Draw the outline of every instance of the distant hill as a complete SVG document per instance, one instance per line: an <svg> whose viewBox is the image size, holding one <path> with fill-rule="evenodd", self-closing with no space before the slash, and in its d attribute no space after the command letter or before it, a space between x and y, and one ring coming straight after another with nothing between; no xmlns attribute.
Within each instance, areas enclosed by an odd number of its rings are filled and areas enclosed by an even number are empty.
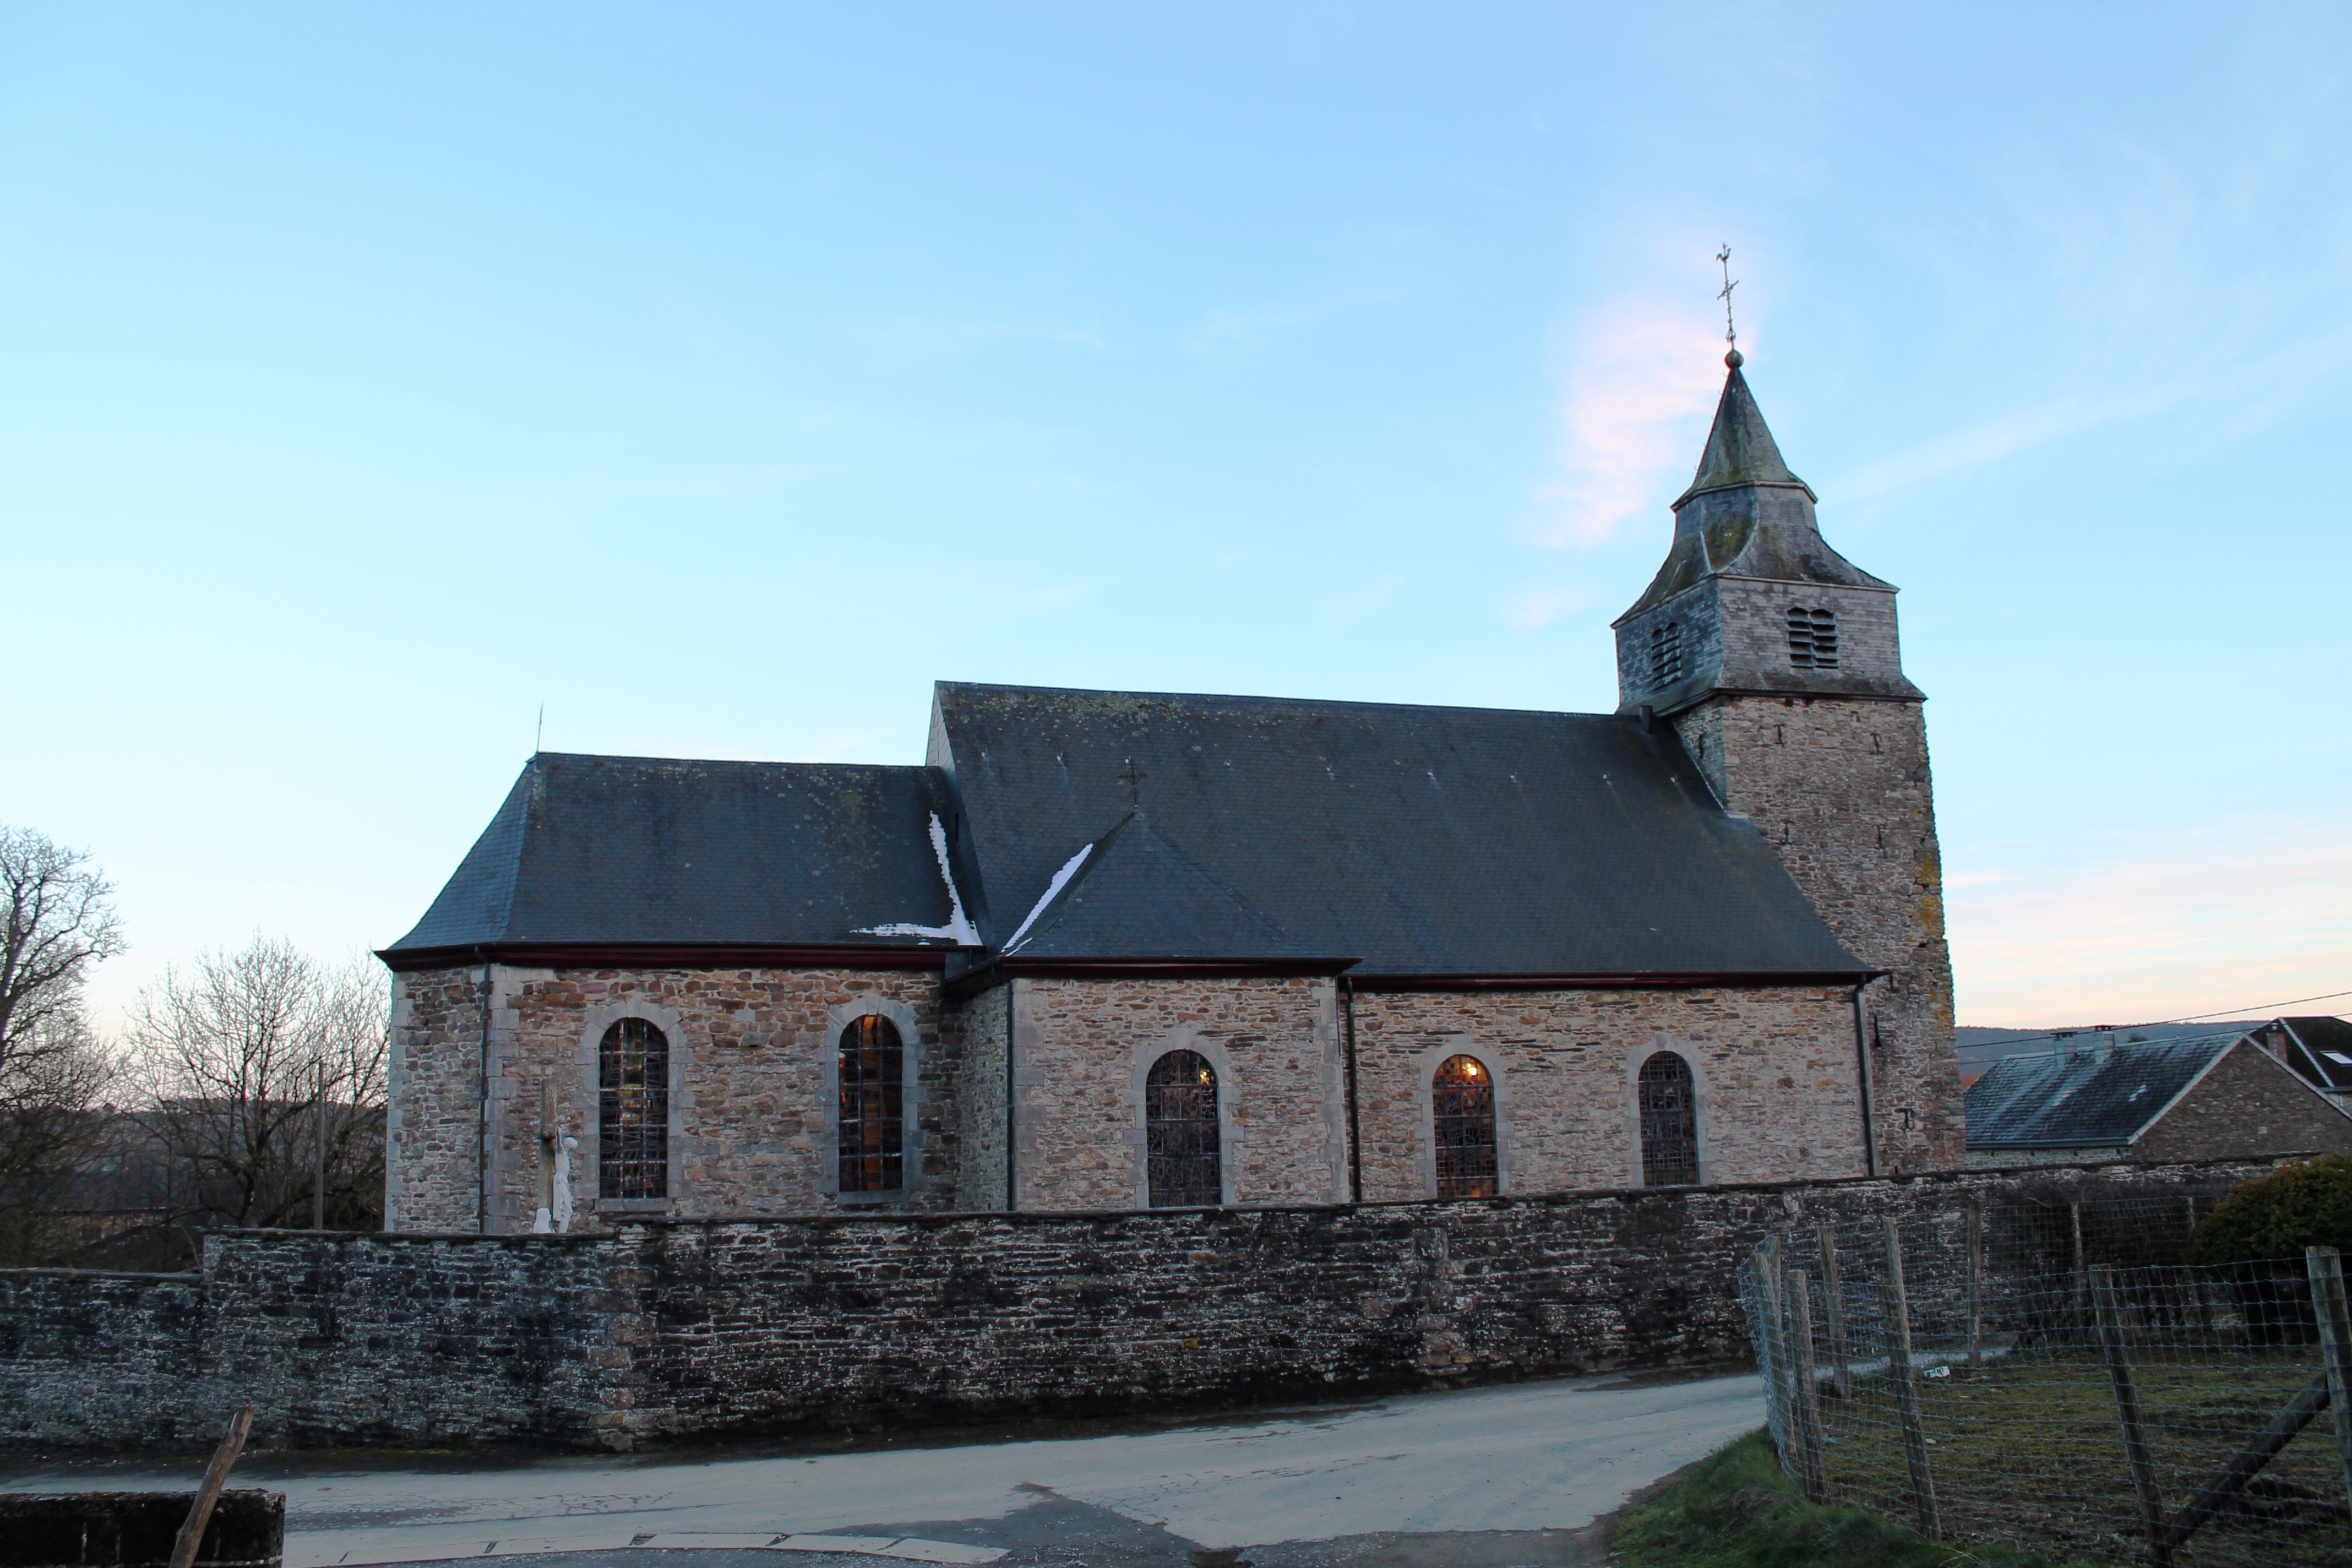
<svg viewBox="0 0 2352 1568"><path fill-rule="evenodd" d="M1963 1026L1955 1029L1964 1079L1973 1079L1994 1062L2012 1054L2048 1052L2064 1048L2069 1042L2053 1037L2056 1030ZM2266 1019L2137 1026L2116 1031L2113 1037L2116 1044L2169 1041L2239 1033ZM2073 1043L2087 1046L2097 1040L2101 1032L2096 1026L2083 1026L2073 1030Z"/></svg>

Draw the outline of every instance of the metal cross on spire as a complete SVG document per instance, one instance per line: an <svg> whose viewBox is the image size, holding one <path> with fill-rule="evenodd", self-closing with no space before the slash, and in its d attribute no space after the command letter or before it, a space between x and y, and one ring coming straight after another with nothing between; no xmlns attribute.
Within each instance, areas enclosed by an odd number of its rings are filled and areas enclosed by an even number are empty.
<svg viewBox="0 0 2352 1568"><path fill-rule="evenodd" d="M1738 349L1733 316L1733 292L1738 282L1729 277L1728 259L1732 249L1726 242L1719 249L1717 258L1723 268L1724 286L1717 297L1724 301L1726 311L1727 351L1726 363L1736 370L1742 363L1744 358Z"/></svg>

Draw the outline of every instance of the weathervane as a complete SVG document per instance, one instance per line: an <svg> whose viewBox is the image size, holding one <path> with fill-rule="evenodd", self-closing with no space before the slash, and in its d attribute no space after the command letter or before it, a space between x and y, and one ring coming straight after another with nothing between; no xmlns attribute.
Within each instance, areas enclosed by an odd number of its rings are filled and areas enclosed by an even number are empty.
<svg viewBox="0 0 2352 1568"><path fill-rule="evenodd" d="M1738 368L1745 359L1737 348L1736 331L1733 321L1733 291L1738 285L1728 275L1728 259L1731 250L1727 241L1719 249L1717 258L1723 268L1724 287L1717 297L1724 300L1726 310L1727 351L1726 363L1733 369Z"/></svg>

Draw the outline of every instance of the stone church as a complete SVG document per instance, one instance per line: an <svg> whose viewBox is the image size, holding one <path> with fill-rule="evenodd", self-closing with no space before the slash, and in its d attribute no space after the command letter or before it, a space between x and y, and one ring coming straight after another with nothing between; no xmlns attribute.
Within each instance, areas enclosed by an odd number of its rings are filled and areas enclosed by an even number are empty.
<svg viewBox="0 0 2352 1568"><path fill-rule="evenodd" d="M547 1208L591 1229L604 1216L1335 1204L1898 1173L1961 1164L1965 1142L1922 700L1900 668L1894 586L1848 563L1819 532L1813 491L1786 467L1733 355L1712 429L1657 577L1615 624L1621 704L1608 715L940 683L920 767L536 755L420 923L380 955L395 976L386 1224L406 1231L527 1231Z"/></svg>

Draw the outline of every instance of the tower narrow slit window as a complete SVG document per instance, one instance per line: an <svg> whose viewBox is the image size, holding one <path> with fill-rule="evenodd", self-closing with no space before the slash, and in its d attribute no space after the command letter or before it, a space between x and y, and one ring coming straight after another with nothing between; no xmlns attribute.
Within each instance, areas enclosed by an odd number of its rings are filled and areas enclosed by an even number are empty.
<svg viewBox="0 0 2352 1568"><path fill-rule="evenodd" d="M1694 1184L1699 1182L1695 1083L1689 1064L1677 1053L1664 1050L1652 1055L1641 1067L1637 1080L1644 1185L1652 1186Z"/></svg>
<svg viewBox="0 0 2352 1568"><path fill-rule="evenodd" d="M1663 688L1679 681L1684 676L1684 660L1680 623L1665 622L1653 627L1650 641L1650 660L1654 688Z"/></svg>
<svg viewBox="0 0 2352 1568"><path fill-rule="evenodd" d="M669 1065L669 1046L664 1032L646 1019L634 1017L617 1020L604 1033L599 1049L599 1194L604 1198L622 1201L667 1198Z"/></svg>
<svg viewBox="0 0 2352 1568"><path fill-rule="evenodd" d="M1839 649L1834 611L1831 608L1791 606L1787 613L1786 620L1791 665L1799 668L1839 668Z"/></svg>
<svg viewBox="0 0 2352 1568"><path fill-rule="evenodd" d="M1201 1053L1177 1049L1160 1056L1148 1071L1145 1087L1146 1154L1150 1207L1214 1206L1223 1202L1217 1078L1213 1067Z"/></svg>
<svg viewBox="0 0 2352 1568"><path fill-rule="evenodd" d="M1468 1055L1456 1055L1442 1062L1431 1081L1437 1195L1442 1198L1495 1196L1498 1189L1495 1100L1492 1074L1482 1062Z"/></svg>
<svg viewBox="0 0 2352 1568"><path fill-rule="evenodd" d="M868 1014L849 1023L839 1044L837 1142L840 1192L888 1192L904 1188L904 1048L899 1032L889 1019Z"/></svg>

